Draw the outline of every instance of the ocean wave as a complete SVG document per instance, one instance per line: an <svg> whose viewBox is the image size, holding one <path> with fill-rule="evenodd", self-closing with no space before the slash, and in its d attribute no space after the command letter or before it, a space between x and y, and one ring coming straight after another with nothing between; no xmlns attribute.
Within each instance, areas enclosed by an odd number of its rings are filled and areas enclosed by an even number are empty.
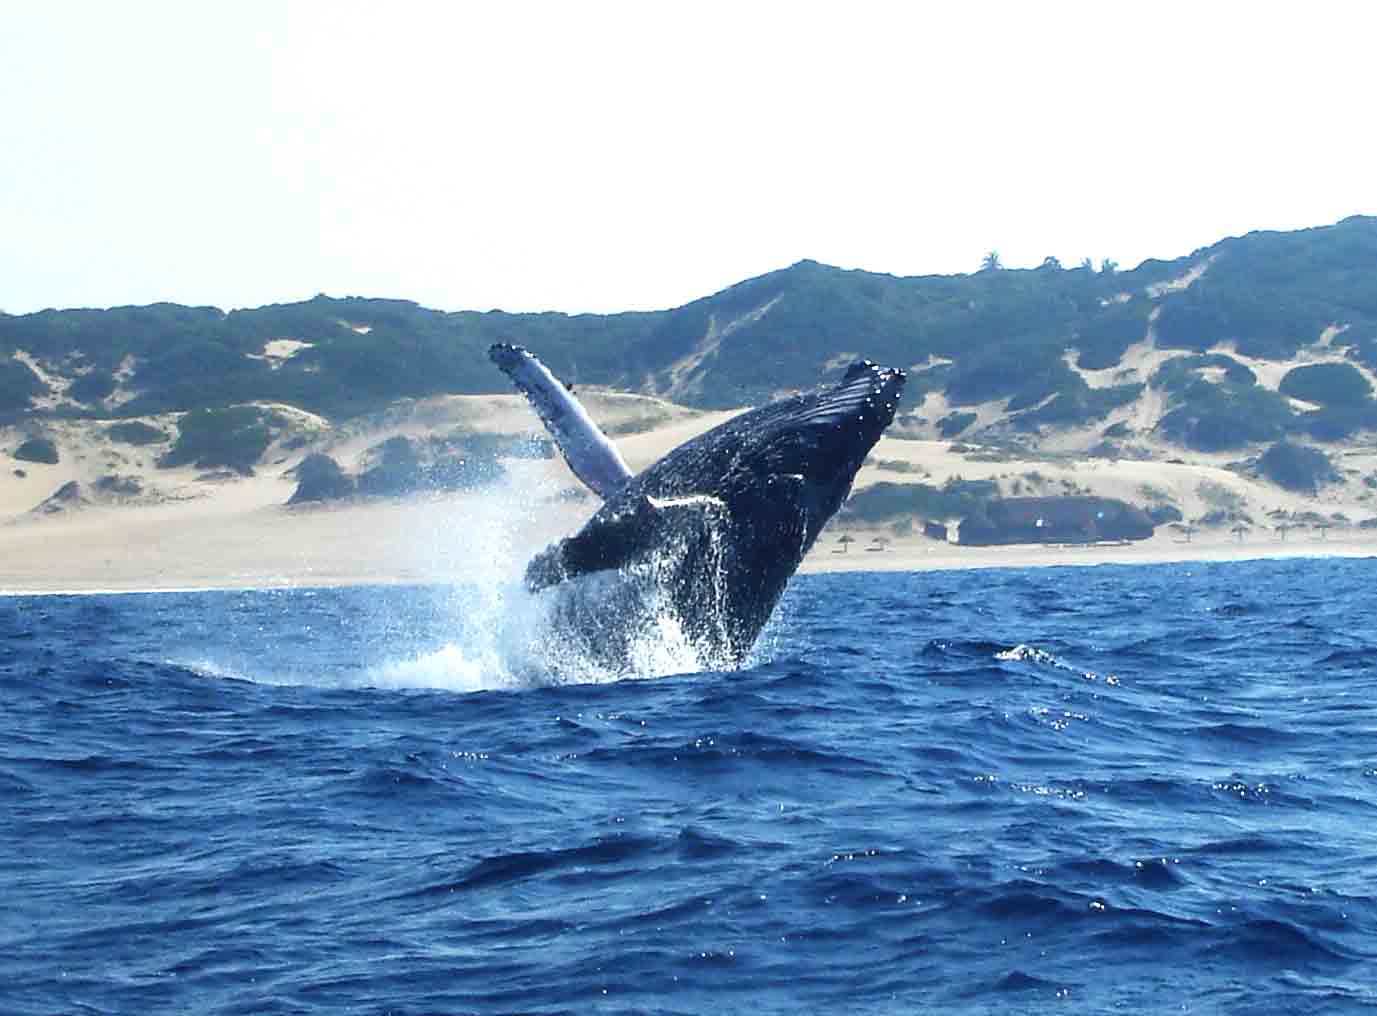
<svg viewBox="0 0 1377 1016"><path fill-rule="evenodd" d="M7 1013L196 1011L205 1013L702 1011L1001 1012L1156 1010L1346 1012L1372 999L1364 976L1377 958L1370 827L1377 812L1377 761L1366 752L1377 711L1377 673L1362 665L1377 601L1371 561L1231 566L801 577L765 650L742 668L612 673L542 642L538 603L500 584L7 601L0 615L0 682L7 731L0 748L1 980Z"/></svg>

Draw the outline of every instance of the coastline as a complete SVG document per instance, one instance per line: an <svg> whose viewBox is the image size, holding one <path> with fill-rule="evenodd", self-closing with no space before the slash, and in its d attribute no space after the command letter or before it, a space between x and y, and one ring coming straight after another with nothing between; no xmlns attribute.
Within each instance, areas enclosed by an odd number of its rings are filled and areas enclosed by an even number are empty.
<svg viewBox="0 0 1377 1016"><path fill-rule="evenodd" d="M490 497L453 495L400 501L363 502L299 509L273 504L225 505L205 502L95 509L64 517L12 520L0 525L0 596L461 583L467 581L516 582L531 554L577 526L588 509L549 503L514 512ZM837 526L828 528L800 567L800 573L931 571L1353 557L1377 557L1377 534L1367 530L1325 534L1291 534L1284 542L1269 533L1241 540L1224 533L1200 532L1189 542L1163 530L1149 540L1122 544L967 547L916 537L898 538L881 530L846 529L853 542L840 553Z"/></svg>
<svg viewBox="0 0 1377 1016"><path fill-rule="evenodd" d="M113 444L98 425L63 425L61 464L17 463L0 477L0 594L112 592L378 585L518 582L530 557L554 539L573 532L597 505L561 460L507 460L504 481L472 492L286 506L297 486L293 468L317 445L356 472L380 442L398 436L417 437L475 426L496 434L528 434L533 420L520 396L455 396L424 402L303 447L274 446L252 476L160 467L153 452ZM836 517L801 566L801 573L910 571L1242 560L1264 558L1377 557L1377 450L1355 444L1343 452L1344 477L1316 494L1296 494L1230 469L1223 455L1194 461L1089 459L1072 455L1019 459L937 441L885 435L856 477L856 490L880 482L921 482L938 487L956 479L993 481L1004 491L1049 494L1072 492L1175 505L1185 518L1198 519L1224 506L1253 522L1241 541L1227 524L1196 527L1189 543L1177 528L1161 526L1149 540L1125 544L962 546ZM589 393L587 400L620 436L617 442L633 472L723 419L730 412L695 413L642 397ZM101 482L114 478L130 483L133 494L103 492Z"/></svg>
<svg viewBox="0 0 1377 1016"><path fill-rule="evenodd" d="M1083 544L1023 544L994 547L959 547L915 541L914 545L877 553L865 553L870 560L861 565L819 559L816 547L800 571L813 572L842 571L927 571L998 568L1087 567L1110 565L1198 563L1258 560L1348 558L1377 558L1377 537L1330 537L1320 540L1290 538L1287 542L1259 539L1239 543L1233 536L1197 537L1189 543L1167 536L1159 535L1147 540L1130 543ZM860 556L855 552L834 557Z"/></svg>

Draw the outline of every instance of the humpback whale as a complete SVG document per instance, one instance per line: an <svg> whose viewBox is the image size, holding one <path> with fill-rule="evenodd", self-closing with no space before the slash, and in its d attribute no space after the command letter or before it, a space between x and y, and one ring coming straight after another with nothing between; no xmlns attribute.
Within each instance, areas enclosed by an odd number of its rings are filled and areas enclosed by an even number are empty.
<svg viewBox="0 0 1377 1016"><path fill-rule="evenodd" d="M524 579L530 591L572 591L560 599L554 616L592 654L621 668L637 636L668 613L705 667L737 667L746 659L802 559L849 494L856 471L893 418L905 381L904 371L857 360L835 384L742 413L676 448L635 476L569 392L531 354L517 346L498 345L489 354L530 399L575 472L605 501L578 532L545 548L528 563Z"/></svg>

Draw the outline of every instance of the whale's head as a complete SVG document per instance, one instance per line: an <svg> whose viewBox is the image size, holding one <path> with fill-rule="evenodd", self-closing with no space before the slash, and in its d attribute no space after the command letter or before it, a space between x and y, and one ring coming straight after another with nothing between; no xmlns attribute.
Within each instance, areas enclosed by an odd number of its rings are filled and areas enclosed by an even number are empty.
<svg viewBox="0 0 1377 1016"><path fill-rule="evenodd" d="M724 436L736 444L731 465L724 477L724 490L748 497L765 489L777 494L790 485L797 487L797 493L784 501L795 501L803 516L800 529L804 553L813 543L824 524L840 509L865 458L893 420L906 379L903 371L863 360L854 363L836 385L779 401L728 422ZM720 438L711 443L724 444Z"/></svg>

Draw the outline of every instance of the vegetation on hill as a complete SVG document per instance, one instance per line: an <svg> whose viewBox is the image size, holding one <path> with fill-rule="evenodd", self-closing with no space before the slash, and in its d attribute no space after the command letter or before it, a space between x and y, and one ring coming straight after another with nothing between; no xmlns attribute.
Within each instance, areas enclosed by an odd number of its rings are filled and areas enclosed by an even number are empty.
<svg viewBox="0 0 1377 1016"><path fill-rule="evenodd" d="M0 316L0 422L58 413L80 417L184 412L183 433L167 459L245 467L272 428L242 411L247 402L281 402L336 418L349 418L402 398L508 390L484 353L495 340L533 347L558 375L577 385L599 385L663 395L692 406L715 408L750 404L833 377L848 356L864 356L910 368L909 406L929 391L942 392L950 409L937 425L943 435L969 435L971 406L1000 401L1004 423L1024 432L1097 422L1145 394L1142 378L1117 378L1089 385L1077 370L1113 370L1129 347L1154 335L1158 347L1181 350L1145 382L1167 398L1159 435L1206 452L1280 440L1293 433L1331 441L1377 425L1377 407L1362 369L1377 369L1377 218L1354 216L1329 227L1231 238L1173 261L1148 261L1132 270L1063 268L1052 259L1029 271L1003 268L996 261L969 275L902 278L802 261L669 311L604 315L444 313L399 300L327 297L233 312L168 304ZM1280 393L1265 387L1240 359L1211 350L1230 343L1244 357L1287 358L1326 335L1342 363L1309 364L1287 373ZM70 385L49 393L39 375L12 355L22 350ZM62 408L39 412L33 400L46 394L62 394ZM1315 411L1293 408L1287 396L1321 407Z"/></svg>
<svg viewBox="0 0 1377 1016"><path fill-rule="evenodd" d="M1074 425L1102 419L1115 409L1137 400L1145 386L1138 383L1092 389L1077 375L1074 380L1042 404L1014 417L1014 426L1021 430L1036 429L1043 425Z"/></svg>
<svg viewBox="0 0 1377 1016"><path fill-rule="evenodd" d="M169 440L169 436L165 431L140 421L128 421L111 425L106 431L107 436L114 441L140 446L163 442Z"/></svg>
<svg viewBox="0 0 1377 1016"><path fill-rule="evenodd" d="M582 382L634 384L622 363L627 349L645 334L635 323L653 314L587 315L439 312L406 301L318 296L302 303L232 311L165 304L97 310L52 310L18 316L0 314L0 411L23 408L43 387L31 370L8 355L22 349L46 363L82 373L67 394L93 411L115 390L114 373L132 357L133 372L127 383L137 396L118 408L123 416L220 407L251 401L278 401L329 415L350 416L403 397L500 391L505 381L486 359L486 349L494 341L520 341L537 349L564 376ZM275 360L262 355L267 343L283 337L307 344L291 357Z"/></svg>
<svg viewBox="0 0 1377 1016"><path fill-rule="evenodd" d="M421 492L469 490L499 481L507 472L498 456L527 457L542 452L542 446L489 435L471 435L421 440L398 435L377 444L365 454L363 467L357 476L351 476L329 455L315 452L305 457L295 470L298 485L288 504L329 501L359 495L374 497L399 497Z"/></svg>
<svg viewBox="0 0 1377 1016"><path fill-rule="evenodd" d="M1369 400L1356 406L1333 406L1301 414L1295 419L1295 429L1320 441L1340 441L1351 437L1360 430L1377 430L1377 402Z"/></svg>
<svg viewBox="0 0 1377 1016"><path fill-rule="evenodd" d="M1189 385L1173 399L1174 407L1158 422L1158 431L1167 439L1199 451L1214 452L1238 448L1250 443L1276 441L1295 423L1292 411L1284 398L1275 392L1257 386L1225 382L1217 384L1200 380Z"/></svg>
<svg viewBox="0 0 1377 1016"><path fill-rule="evenodd" d="M180 420L178 437L172 448L157 461L161 468L171 468L190 464L204 469L225 468L250 475L282 423L275 413L253 406L236 406L223 409L198 409L187 413Z"/></svg>
<svg viewBox="0 0 1377 1016"><path fill-rule="evenodd" d="M1377 364L1371 357L1377 350L1377 290L1371 273L1377 261L1377 218L1354 216L1333 226L1289 232L1257 232L1223 241L1196 255L1217 256L1196 284L1164 298L1156 325L1159 341L1166 346L1203 351L1220 342L1234 343L1243 355L1281 360L1294 356L1301 346L1315 341L1331 325L1348 324L1353 335L1344 337L1347 342L1357 341L1369 365Z"/></svg>
<svg viewBox="0 0 1377 1016"><path fill-rule="evenodd" d="M1319 487L1338 478L1338 474L1327 456L1320 450L1284 441L1271 446L1258 460L1258 471L1273 482L1286 489L1313 495Z"/></svg>
<svg viewBox="0 0 1377 1016"><path fill-rule="evenodd" d="M74 378L66 393L68 397L89 406L97 407L116 390L116 385L113 374L106 370L93 369Z"/></svg>
<svg viewBox="0 0 1377 1016"><path fill-rule="evenodd" d="M43 437L31 437L19 445L12 453L12 457L18 460L46 464L57 464L59 460L58 450L53 440Z"/></svg>
<svg viewBox="0 0 1377 1016"><path fill-rule="evenodd" d="M289 505L328 501L352 496L357 488L356 481L345 473L334 459L322 453L314 453L305 457L295 470L298 486L288 501Z"/></svg>
<svg viewBox="0 0 1377 1016"><path fill-rule="evenodd" d="M1289 371L1279 382L1279 391L1288 396L1326 406L1358 407L1370 401L1373 389L1365 376L1350 364L1331 362L1299 366Z"/></svg>
<svg viewBox="0 0 1377 1016"><path fill-rule="evenodd" d="M1194 384L1205 379L1209 371L1217 371L1226 383L1245 388L1257 383L1256 373L1234 358L1224 354L1198 354L1177 356L1163 362L1152 378L1153 385L1174 394L1182 394Z"/></svg>
<svg viewBox="0 0 1377 1016"><path fill-rule="evenodd" d="M0 358L0 414L14 413L27 408L33 398L43 393L45 389L40 379L28 365L18 360L10 358ZM0 353L7 352L0 344ZM0 325L5 319L0 314Z"/></svg>
<svg viewBox="0 0 1377 1016"><path fill-rule="evenodd" d="M954 479L939 487L923 483L897 483L882 481L856 491L848 500L840 517L842 521L863 525L876 525L890 523L900 518L913 517L936 520L964 517L978 510L987 502L999 494L998 484L990 480L971 481Z"/></svg>
<svg viewBox="0 0 1377 1016"><path fill-rule="evenodd" d="M951 412L937 422L937 433L944 438L951 438L956 436L977 420L977 414L972 412Z"/></svg>

